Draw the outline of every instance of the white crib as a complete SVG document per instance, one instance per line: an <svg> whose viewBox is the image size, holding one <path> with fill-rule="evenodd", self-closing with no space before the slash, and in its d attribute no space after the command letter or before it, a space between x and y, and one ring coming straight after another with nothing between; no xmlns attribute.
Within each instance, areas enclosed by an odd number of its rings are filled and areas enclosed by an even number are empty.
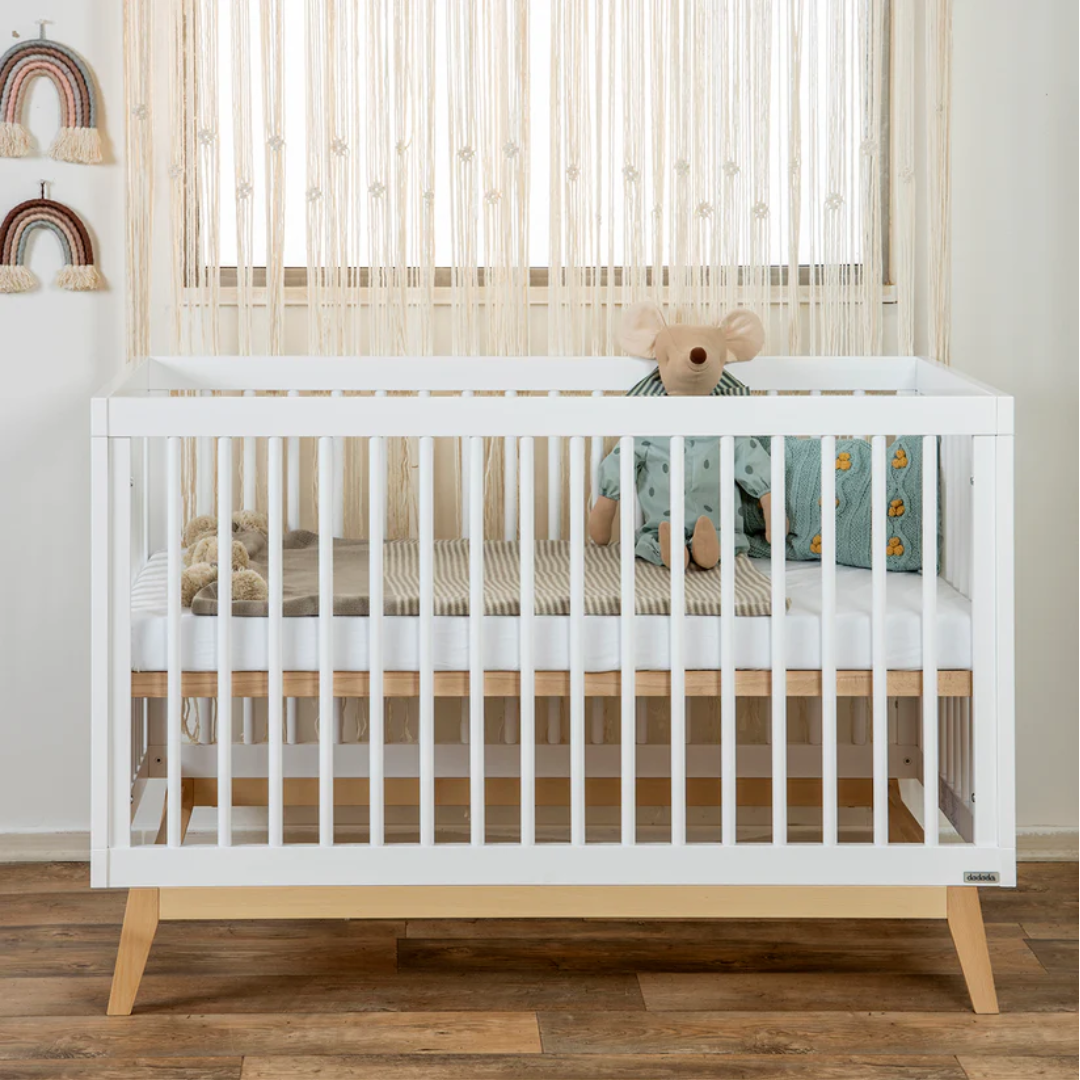
<svg viewBox="0 0 1080 1080"><path fill-rule="evenodd" d="M1013 642L1013 399L922 358L760 358L737 368L752 397L658 399L623 396L653 365L628 358L220 358L150 359L123 373L92 402L93 732L92 884L131 889L109 1012L130 1013L158 919L418 916L947 917L976 1010L997 1011L975 883L1015 885ZM621 439L622 490L632 491L632 438L671 436L673 490L681 490L683 439L720 435L721 614L705 621L685 615L686 573L678 563L670 574L671 616L635 616L633 546L622 544L620 615L586 616L584 609L586 518L604 448ZM822 440L822 562L787 565L774 544L769 572L773 617L735 616L733 437L772 435L773 531L784 531L784 438ZM234 617L226 574L220 584L220 616L199 618L181 611L182 456L195 463L199 513L263 504L269 515L269 613L262 620ZM484 536L485 498L501 500L502 538L520 538L520 615L501 621L483 613L484 545L469 543L469 616L435 616L433 565L437 505L459 504L463 537ZM886 574L888 437L923 436L924 565L940 554L941 576ZM836 567L835 440L853 434L871 440L874 566L862 572ZM399 620L383 614L383 548L388 484L409 484L419 549L419 615ZM359 483L367 506L360 528L370 543L370 615L333 616L333 539L345 532L347 494ZM282 618L282 530L299 525L306 490L318 508L319 616ZM570 539L570 611L564 618L535 616L534 544L547 517L546 536ZM387 477L387 445L410 439L410 475ZM344 720L347 700L368 716L365 735L352 738ZM497 491L486 475L485 454L494 444L505 467ZM633 534L635 503L620 503L620 533ZM754 707L760 737L748 739L739 709ZM407 720L395 738L386 721L389 701ZM672 533L684 527L682 499L671 500ZM220 513L219 544L231 544L230 513ZM201 721L192 739L184 710ZM156 601L139 599L156 579Z"/></svg>

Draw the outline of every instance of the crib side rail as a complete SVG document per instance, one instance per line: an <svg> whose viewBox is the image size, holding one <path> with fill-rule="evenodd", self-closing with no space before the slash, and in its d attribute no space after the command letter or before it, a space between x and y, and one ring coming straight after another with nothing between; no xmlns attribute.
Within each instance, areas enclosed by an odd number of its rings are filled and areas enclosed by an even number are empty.
<svg viewBox="0 0 1080 1080"><path fill-rule="evenodd" d="M317 871L327 884L335 881L521 883L539 880L619 884L648 879L706 883L891 883L912 874L925 883L958 884L963 873L986 868L1007 878L1011 830L1012 709L1011 703L1012 437L1001 433L996 399L976 396L939 403L914 397L648 401L565 397L429 398L402 399L294 398L160 398L138 404L167 406L160 412L109 415L123 433L92 439L94 562L94 821L95 884L216 883L238 874L250 884L300 884ZM366 439L370 474L367 534L376 541L385 535L386 467L383 440L411 434L420 437L420 771L420 846L384 845L380 831L386 732L372 725L368 764L373 828L360 860L355 845L335 842L335 621L331 615L335 522L332 498L318 498L319 552L319 843L301 851L280 842L283 774L277 724L268 779L273 825L267 845L233 845L230 809L231 754L218 745L218 842L195 848L182 845L180 564L182 438L192 435L215 441L219 464L217 497L232 509L231 463L237 437L269 437L269 485L279 509L286 485L284 440L318 435L317 496L339 490L334 439L349 436ZM585 821L587 777L583 567L587 502L595 496L596 470L587 470L587 445L596 453L598 432L632 449L634 436L670 437L676 491L688 440L704 431L718 432L721 532L720 779L722 836L710 859L687 840L685 814L687 763L683 705L687 690L685 572L677 559L671 575L670 657L672 828L670 843L643 847L634 836L632 751L623 743L621 842L614 847L587 843ZM571 541L569 708L570 845L531 853L525 829L519 845L489 844L484 829L485 752L482 589L484 565L481 545L471 547L470 658L468 716L471 835L466 847L434 843L433 656L433 437L467 439L468 521L474 539L483 532L483 439L509 439L520 454L518 521L533 534L535 437L566 439L568 533ZM734 437L761 433L822 438L823 584L822 698L826 825L822 845L788 845L782 828L767 845L740 845L736 833L734 530ZM971 586L974 609L974 710L979 730L973 763L975 865L963 845L942 845L932 826L918 851L891 845L888 833L888 675L885 648L885 437L898 431L923 437L926 460L933 461L942 433L971 444ZM832 503L835 432L870 432L874 488L873 647L874 839L868 850L845 850L836 834L835 526ZM163 847L131 845L130 763L132 753L130 604L132 439L154 436L164 441L169 593L167 828ZM936 578L925 578L922 743L933 771L939 729L935 638ZM784 575L779 545L774 548L772 685L784 683ZM218 614L218 716L228 715L231 699L230 604ZM633 560L626 553L620 586L625 631L632 642L635 621ZM522 719L535 725L535 654L521 657ZM372 627L371 695L381 700L384 668L378 615ZM773 759L773 812L782 816L788 773L779 748ZM530 738L520 753L522 791L536 790L536 746ZM279 527L272 549L270 596L281 597ZM637 675L632 649L623 648L620 683L631 687ZM928 506L938 498L937 469L926 469L923 494ZM279 620L269 678L282 686ZM939 787L927 784L925 820L937 819ZM928 560L937 549L936 529L928 525L922 538ZM773 486L783 486L783 462L774 456ZM670 515L678 532L683 504L675 499ZM625 741L632 728L626 707L620 725ZM522 572L523 603L534 579ZM772 720L779 735L784 719L779 706ZM784 511L774 503L774 527Z"/></svg>

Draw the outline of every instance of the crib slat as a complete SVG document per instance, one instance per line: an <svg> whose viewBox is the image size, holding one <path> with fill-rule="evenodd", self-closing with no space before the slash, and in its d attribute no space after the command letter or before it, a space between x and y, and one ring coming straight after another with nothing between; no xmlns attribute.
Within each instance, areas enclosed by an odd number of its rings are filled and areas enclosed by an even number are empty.
<svg viewBox="0 0 1080 1080"><path fill-rule="evenodd" d="M735 523L734 437L725 435L720 438L721 606L721 833L723 844L735 844L737 836L737 798L736 697L734 648L735 626Z"/></svg>
<svg viewBox="0 0 1080 1080"><path fill-rule="evenodd" d="M535 841L535 705L535 647L534 640L535 566L534 438L530 436L522 439L520 449L520 749L521 756L520 831L522 845L532 845Z"/></svg>
<svg viewBox="0 0 1080 1080"><path fill-rule="evenodd" d="M785 441L783 436L776 436L771 441L771 469L770 486L772 503L771 530L771 704L772 840L774 845L787 844L787 682L785 631L786 625L786 544Z"/></svg>
<svg viewBox="0 0 1080 1080"><path fill-rule="evenodd" d="M836 666L836 623L837 601L836 568L836 436L828 435L821 438L821 579L822 583L821 616L821 650L822 696L820 703L823 789L822 804L822 841L824 845L835 845L838 841L837 781L838 769Z"/></svg>
<svg viewBox="0 0 1080 1080"><path fill-rule="evenodd" d="M300 468L301 440L297 437L289 437L286 444L287 454L286 471L286 519L289 531L301 528L300 497ZM294 698L289 698L286 704L286 739L289 744L295 744L297 740L298 712L298 701ZM299 397L299 391L289 390L287 397Z"/></svg>
<svg viewBox="0 0 1080 1080"><path fill-rule="evenodd" d="M937 507L938 501L937 478L937 438L927 435L923 438L922 525L923 594L922 599L922 664L923 668L922 727L924 792L923 820L925 844L935 847L938 843L939 823L938 805L939 799L937 750L938 702L937 613Z"/></svg>
<svg viewBox="0 0 1080 1080"><path fill-rule="evenodd" d="M461 487L461 534L464 539L469 539L471 535L472 523L471 501L472 471L470 458L471 448L471 439L463 436L459 439ZM471 708L468 700L463 699L461 703L461 712L459 720L459 741L463 744L469 743L471 719ZM470 399L475 393L471 390L463 390L461 396Z"/></svg>
<svg viewBox="0 0 1080 1080"><path fill-rule="evenodd" d="M584 496L584 436L571 436L570 441L570 564L569 568L570 600L569 644L570 656L570 763L571 785L571 845L583 845L586 839L585 768L584 631Z"/></svg>
<svg viewBox="0 0 1080 1080"><path fill-rule="evenodd" d="M594 435L590 437L588 505L592 508L599 496L599 487L600 467L603 456L603 436ZM605 725L604 706L602 699L595 698L590 701L590 742L594 745L602 745L604 741L604 729ZM594 390L591 395L598 398L603 397L603 390Z"/></svg>
<svg viewBox="0 0 1080 1080"><path fill-rule="evenodd" d="M888 843L888 706L885 626L886 622L886 549L887 542L886 441L885 435L874 435L871 440L872 458L872 662L873 669L872 696L873 823L875 845L883 845Z"/></svg>
<svg viewBox="0 0 1080 1080"><path fill-rule="evenodd" d="M333 645L333 603L334 593L333 570L333 482L334 476L333 437L324 436L319 438L318 487L319 545L318 559L319 577L319 713L320 717L319 740L319 826L320 846L333 846L334 812L333 800L334 780L334 754L336 709L333 691L334 656Z"/></svg>
<svg viewBox="0 0 1080 1080"><path fill-rule="evenodd" d="M419 441L419 494L418 501L419 523L419 673L420 677L419 698L420 810L420 843L426 847L435 843L435 709L433 655L434 581L434 439L422 436Z"/></svg>
<svg viewBox="0 0 1080 1080"><path fill-rule="evenodd" d="M217 648L218 686L217 711L217 772L218 846L231 846L232 822L232 664L231 649L232 627L232 575L231 571L233 462L231 437L218 438L218 568Z"/></svg>
<svg viewBox="0 0 1080 1080"><path fill-rule="evenodd" d="M517 537L518 513L518 478L517 474L518 442L516 436L505 436L503 441L504 449L504 474L503 478L504 506L504 539L511 542ZM516 745L520 736L520 718L519 699L506 697L503 701L504 718L503 735L505 745ZM518 393L514 390L509 390L504 394L508 398L515 398Z"/></svg>
<svg viewBox="0 0 1080 1080"><path fill-rule="evenodd" d="M548 538L553 540L561 538L562 532L562 438L553 436L547 439L548 459ZM550 391L548 396L554 398L560 396L558 391Z"/></svg>
<svg viewBox="0 0 1080 1080"><path fill-rule="evenodd" d="M483 644L484 592L483 526L484 496L484 452L483 437L470 436L469 467L471 492L470 511L470 591L469 624L470 691L469 700L470 784L470 837L472 845L482 845L485 840L485 701L483 691L484 667Z"/></svg>
<svg viewBox="0 0 1080 1080"><path fill-rule="evenodd" d="M180 482L180 460L182 439L170 436L167 440L166 481L167 505L167 612L168 620L167 643L168 697L167 708L167 843L169 847L179 847L181 843L180 803L181 771L181 597L180 588L181 566L182 502Z"/></svg>
<svg viewBox="0 0 1080 1080"><path fill-rule="evenodd" d="M471 439L462 435L459 441L461 488L461 515L462 535L463 539L469 539L472 521L471 512L471 496L472 474L470 463ZM464 398L472 398L475 393L471 390L464 390L460 396Z"/></svg>
<svg viewBox="0 0 1080 1080"><path fill-rule="evenodd" d="M268 841L270 846L280 846L283 842L283 749L282 745L283 667L282 634L283 572L282 555L283 511L282 488L283 442L282 437L271 437L268 441L267 455L268 521L269 540L268 547L268 728L267 732L269 776L268 807Z"/></svg>
<svg viewBox="0 0 1080 1080"><path fill-rule="evenodd" d="M243 468L243 484L241 508L255 510L257 501L257 438L250 437L242 440ZM246 697L243 701L242 732L243 741L247 746L254 742L254 700ZM243 397L256 397L255 390L245 390Z"/></svg>
<svg viewBox="0 0 1080 1080"><path fill-rule="evenodd" d="M504 436L504 540L513 541L517 535L518 515L517 500L518 496L517 473L518 439L514 436ZM517 398L517 391L511 390L505 393L506 398Z"/></svg>
<svg viewBox="0 0 1080 1080"><path fill-rule="evenodd" d="M635 589L635 555L634 546L635 530L633 493L635 486L634 459L634 439L624 435L619 443L620 471L620 558L621 580L620 608L621 654L621 745L620 764L621 786L621 842L625 845L636 844L636 753L637 731L636 666L634 637L636 606Z"/></svg>
<svg viewBox="0 0 1080 1080"><path fill-rule="evenodd" d="M332 501L333 509L333 532L335 537L344 537L345 502L344 497L344 436L333 436L333 478L332 487L333 497ZM344 396L342 390L332 390L331 397L340 398Z"/></svg>
<svg viewBox="0 0 1080 1080"><path fill-rule="evenodd" d="M670 438L670 465L671 611L669 624L671 681L670 700L671 808L671 844L678 846L686 843L686 715L684 638L685 630L685 439L681 435Z"/></svg>
<svg viewBox="0 0 1080 1080"><path fill-rule="evenodd" d="M369 843L379 847L384 841L384 720L385 716L383 631L384 627L384 587L383 580L386 492L385 438L381 436L369 438L369 519L368 526L369 548Z"/></svg>

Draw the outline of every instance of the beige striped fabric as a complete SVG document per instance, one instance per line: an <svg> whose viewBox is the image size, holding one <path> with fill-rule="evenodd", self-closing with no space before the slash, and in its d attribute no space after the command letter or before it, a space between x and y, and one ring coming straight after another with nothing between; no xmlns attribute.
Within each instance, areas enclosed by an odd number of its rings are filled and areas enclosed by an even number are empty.
<svg viewBox="0 0 1080 1080"><path fill-rule="evenodd" d="M318 615L318 537L306 530L286 533L283 546L285 616ZM398 616L419 615L419 543L415 540L392 540L384 544L384 614ZM455 539L434 541L435 615L462 616L469 614L469 540ZM519 544L515 541L486 541L484 547L485 615L509 616L520 615ZM369 549L366 540L334 540L335 615L367 615L369 611ZM569 540L537 540L535 547L535 614L540 615L569 615ZM585 545L585 615L619 615L621 606L620 546ZM768 616L771 611L770 581L743 555L735 557L736 616ZM636 613L642 615L670 614L670 573L666 568L636 559L635 591ZM684 577L687 615L720 615L720 568L702 571L691 566ZM216 583L205 587L196 597L191 608L196 615L216 615ZM267 577L266 552L261 536L248 535L253 567ZM266 602L235 602L234 615L266 616Z"/></svg>

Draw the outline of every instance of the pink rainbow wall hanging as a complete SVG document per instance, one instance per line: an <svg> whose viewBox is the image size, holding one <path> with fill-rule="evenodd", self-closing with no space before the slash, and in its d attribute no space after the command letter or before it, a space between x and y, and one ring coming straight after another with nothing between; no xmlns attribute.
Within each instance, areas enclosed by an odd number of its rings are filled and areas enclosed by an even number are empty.
<svg viewBox="0 0 1080 1080"><path fill-rule="evenodd" d="M38 77L48 78L53 84L59 97L61 113L61 128L49 152L54 159L85 164L99 163L102 158L95 87L87 64L71 48L43 37L38 39L22 41L12 46L0 59L0 156L17 157L28 155L31 147L30 134L21 122L21 118L29 86Z"/></svg>

